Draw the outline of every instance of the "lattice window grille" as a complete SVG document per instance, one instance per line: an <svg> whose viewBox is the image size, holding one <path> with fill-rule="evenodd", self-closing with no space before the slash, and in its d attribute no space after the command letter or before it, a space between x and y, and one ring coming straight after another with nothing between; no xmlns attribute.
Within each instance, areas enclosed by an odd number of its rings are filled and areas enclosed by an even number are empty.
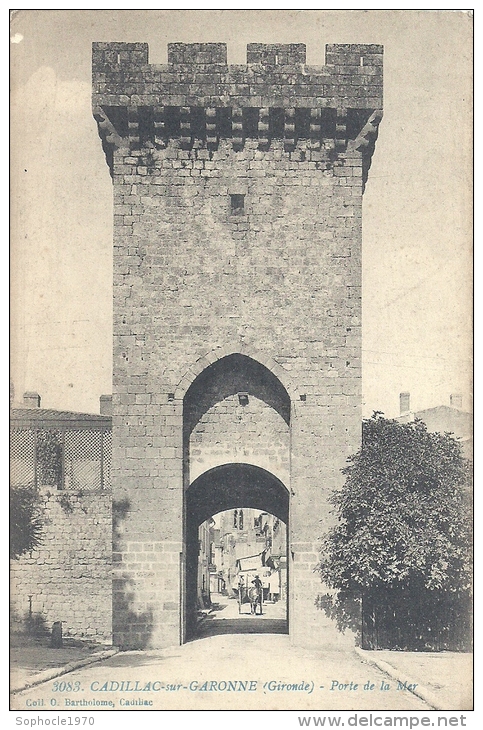
<svg viewBox="0 0 483 730"><path fill-rule="evenodd" d="M18 428L12 427L10 431L10 484L15 487L40 486L49 486L56 489L63 489L88 491L111 488L112 434L110 430L104 431L92 429L73 430L35 429Z"/></svg>
<svg viewBox="0 0 483 730"><path fill-rule="evenodd" d="M102 489L102 471L101 467L102 447L102 432L97 430L65 431L64 489L69 490L77 490L90 491Z"/></svg>
<svg viewBox="0 0 483 730"><path fill-rule="evenodd" d="M111 488L111 471L112 449L112 431L104 431L102 435L102 488L105 490Z"/></svg>
<svg viewBox="0 0 483 730"><path fill-rule="evenodd" d="M35 485L35 436L32 430L12 428L10 432L10 484L14 487L26 487Z"/></svg>

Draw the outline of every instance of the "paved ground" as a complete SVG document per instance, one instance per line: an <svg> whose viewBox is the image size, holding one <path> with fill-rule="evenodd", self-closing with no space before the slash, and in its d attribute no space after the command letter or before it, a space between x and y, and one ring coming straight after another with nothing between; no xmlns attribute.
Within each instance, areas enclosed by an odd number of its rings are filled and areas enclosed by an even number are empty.
<svg viewBox="0 0 483 730"><path fill-rule="evenodd" d="M23 687L31 681L41 672L49 670L58 670L75 662L86 659L99 652L109 648L100 645L81 642L65 642L63 649L51 649L48 639L29 640L16 636L10 651L10 682L12 688Z"/></svg>
<svg viewBox="0 0 483 730"><path fill-rule="evenodd" d="M264 603L262 607L262 615L251 616L250 604L242 604L241 611L237 600L218 595L214 604L214 609L199 626L198 638L204 638L215 635L236 633L249 634L255 633L260 634L288 634L288 626L286 618L286 607L285 602L269 603Z"/></svg>
<svg viewBox="0 0 483 730"><path fill-rule="evenodd" d="M303 650L290 645L283 604L265 604L262 618L244 614L239 617L237 601L221 599L219 608L211 613L200 625L198 638L182 646L162 651L122 652L102 661L80 668L12 696L12 709L97 709L196 709L387 710L472 709L469 695L471 655L417 654L398 652L324 652ZM421 698L403 687L405 681L415 687Z"/></svg>
<svg viewBox="0 0 483 730"><path fill-rule="evenodd" d="M397 675L402 681L408 677L425 689L424 697L438 709L448 710L469 709L473 708L473 655L468 653L436 652L398 652L380 651L358 652L360 656L370 661L376 661L381 668L387 664L393 677Z"/></svg>

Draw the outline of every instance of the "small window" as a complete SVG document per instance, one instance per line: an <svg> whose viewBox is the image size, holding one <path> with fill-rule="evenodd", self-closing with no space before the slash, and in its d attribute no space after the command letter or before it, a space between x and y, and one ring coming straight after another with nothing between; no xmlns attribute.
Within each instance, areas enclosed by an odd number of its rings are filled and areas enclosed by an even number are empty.
<svg viewBox="0 0 483 730"><path fill-rule="evenodd" d="M242 194L230 194L231 204L231 215L244 215L244 200L245 196Z"/></svg>

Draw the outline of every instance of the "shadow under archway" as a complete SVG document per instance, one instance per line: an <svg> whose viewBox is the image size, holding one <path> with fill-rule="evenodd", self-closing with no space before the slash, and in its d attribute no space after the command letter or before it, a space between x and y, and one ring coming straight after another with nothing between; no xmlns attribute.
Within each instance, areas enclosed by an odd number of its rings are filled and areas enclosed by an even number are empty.
<svg viewBox="0 0 483 730"><path fill-rule="evenodd" d="M224 621L215 621L205 620L200 626L191 640L195 640L212 636L231 634L288 634L288 624L286 619L269 619L265 620L254 618L245 618L241 619L228 619Z"/></svg>
<svg viewBox="0 0 483 730"><path fill-rule="evenodd" d="M234 353L215 362L197 376L188 389L184 397L184 427L185 437L190 434L193 428L205 412L216 403L241 391L245 391L258 398L274 409L283 418L288 426L290 422L290 398L285 388L278 378L266 367L257 361L245 355Z"/></svg>
<svg viewBox="0 0 483 730"><path fill-rule="evenodd" d="M239 507L251 508L272 514L288 526L289 514L289 492L283 483L271 473L254 465L242 463L231 463L216 467L200 475L188 488L186 496L186 639L190 640L220 633L288 633L288 622L286 618L267 619L261 620L251 616L248 620L240 617L226 621L205 621L198 632L196 608L198 553L198 527L214 514Z"/></svg>
<svg viewBox="0 0 483 730"><path fill-rule="evenodd" d="M196 522L198 526L212 515L223 511L242 506L258 509L271 513L287 524L289 513L289 493L284 484L276 477L266 470L254 465L242 463L230 463L213 468L202 474L192 483L187 491L187 520Z"/></svg>

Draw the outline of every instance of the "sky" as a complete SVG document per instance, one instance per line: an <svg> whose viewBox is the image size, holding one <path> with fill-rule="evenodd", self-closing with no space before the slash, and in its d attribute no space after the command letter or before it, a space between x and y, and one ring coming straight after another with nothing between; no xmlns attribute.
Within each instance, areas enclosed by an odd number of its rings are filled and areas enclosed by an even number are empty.
<svg viewBox="0 0 483 730"><path fill-rule="evenodd" d="M229 63L244 63L247 42L306 43L309 65L323 65L325 43L376 43L384 45L384 111L363 204L363 416L378 410L390 417L398 416L400 391L410 391L413 411L448 403L450 393L462 393L464 410L472 410L472 18L467 11L393 10L330 11L178 10L15 10L11 23L11 374L17 402L27 390L40 392L43 407L98 413L100 395L111 392L112 300L112 185L91 109L91 42L96 41L148 41L151 63L166 63L167 42L227 42Z"/></svg>

